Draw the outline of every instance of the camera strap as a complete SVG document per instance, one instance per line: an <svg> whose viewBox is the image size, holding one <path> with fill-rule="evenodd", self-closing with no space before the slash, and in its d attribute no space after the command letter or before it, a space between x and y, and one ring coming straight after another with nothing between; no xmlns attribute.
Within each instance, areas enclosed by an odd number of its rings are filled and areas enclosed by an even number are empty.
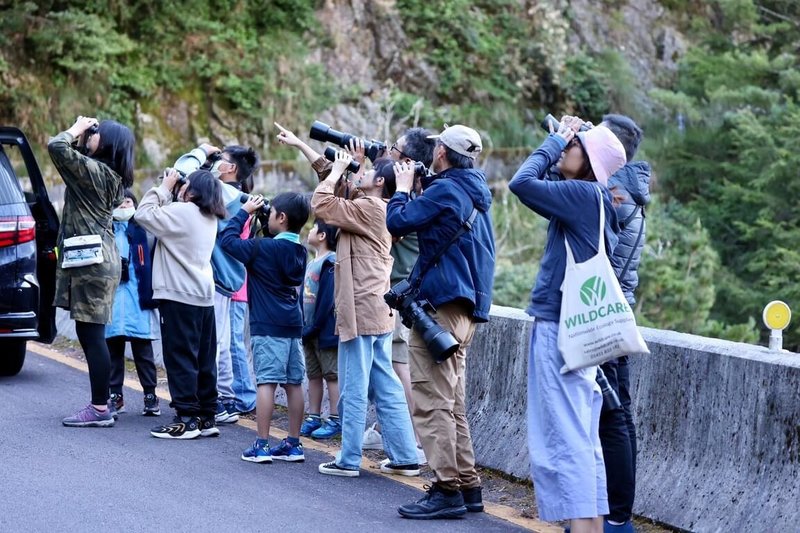
<svg viewBox="0 0 800 533"><path fill-rule="evenodd" d="M425 276L431 268L437 264L439 260L449 248L453 244L463 235L472 229L475 218L476 219L478 211L474 206L467 220L462 223L458 230L446 245L442 247L428 264L424 267L413 281L410 281L411 286L416 290L419 288Z"/></svg>

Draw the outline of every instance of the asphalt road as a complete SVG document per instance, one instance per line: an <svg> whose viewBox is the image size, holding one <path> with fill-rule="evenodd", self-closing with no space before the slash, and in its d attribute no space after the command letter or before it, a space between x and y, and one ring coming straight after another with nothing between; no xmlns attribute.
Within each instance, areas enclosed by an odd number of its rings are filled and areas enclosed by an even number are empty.
<svg viewBox="0 0 800 533"><path fill-rule="evenodd" d="M161 418L140 417L142 393L125 389L127 411L113 428L64 428L60 420L88 402L89 394L88 374L29 351L23 372L12 378L0 378L0 532L121 531L258 531L391 532L414 531L454 532L523 531L520 527L482 513L447 521L415 521L399 518L397 507L421 497L422 492L382 476L362 471L360 478L339 478L318 474L317 464L331 459L327 454L306 449L306 463L251 464L240 460L241 451L256 437L253 431L239 425L223 425L221 437L188 441L167 441L150 437L148 429L173 415L163 400Z"/></svg>

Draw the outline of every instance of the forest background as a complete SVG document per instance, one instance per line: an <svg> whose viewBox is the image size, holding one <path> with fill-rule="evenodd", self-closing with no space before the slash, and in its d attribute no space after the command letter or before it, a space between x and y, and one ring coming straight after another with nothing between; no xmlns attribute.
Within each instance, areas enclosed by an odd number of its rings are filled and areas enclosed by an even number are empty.
<svg viewBox="0 0 800 533"><path fill-rule="evenodd" d="M483 161L494 195L494 217L498 249L495 304L525 307L543 249L546 224L508 193L506 183L529 152L544 138L538 124L546 112L576 114L597 124L607 112L627 113L643 126L646 137L638 155L652 164L654 201L647 208L648 231L635 312L643 325L749 342L766 339L759 320L764 304L776 298L795 306L800 300L800 219L797 214L800 194L800 105L800 2L793 0L332 0L0 1L0 124L20 126L37 146L39 161L54 186L58 180L44 150L48 137L68 127L78 113L116 119L132 126L138 138L138 184L203 139L222 145L235 142L255 146L270 168L298 178L285 187L312 186L309 169L289 150L275 143L275 119L304 137L314 118L368 138L393 139L407 127L420 125L436 131L444 122L469 124L481 132L487 144ZM800 348L800 320L785 333L788 348Z"/></svg>

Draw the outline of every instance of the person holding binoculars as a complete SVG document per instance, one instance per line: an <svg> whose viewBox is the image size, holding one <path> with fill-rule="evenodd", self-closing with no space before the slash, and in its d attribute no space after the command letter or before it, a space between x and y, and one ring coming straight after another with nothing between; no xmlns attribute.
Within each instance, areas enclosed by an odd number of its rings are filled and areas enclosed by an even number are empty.
<svg viewBox="0 0 800 533"><path fill-rule="evenodd" d="M362 456L362 441L369 398L374 401L378 419L383 430L384 447L390 462L381 465L381 470L387 473L410 476L419 475L416 444L403 388L391 365L391 349L394 321L390 310L382 296L388 291L392 261L390 250L392 239L386 227L386 199L394 193L394 175L391 159L376 159L374 168L355 180L354 198L343 198L335 194L336 185L353 159L348 153L339 150L330 172L316 188L311 201L315 216L339 228L334 286L337 315L336 332L339 336L338 359L338 374L340 389L339 412L342 428L342 449L335 460L319 466L319 473L357 478Z"/></svg>
<svg viewBox="0 0 800 533"><path fill-rule="evenodd" d="M540 518L547 521L570 521L571 533L599 533L603 531L603 518L609 511L603 455L598 430L603 398L596 380L597 367L593 366L563 373L564 359L558 347L559 323L562 311L562 287L568 262L566 240L577 264L603 252L610 256L617 243L619 229L615 206L619 199L608 187L609 178L626 164L625 148L610 129L600 126L585 130L583 120L567 116L557 127L549 125L550 134L520 167L509 184L509 189L529 208L549 221L545 251L526 312L535 318L528 363L528 428L532 475ZM548 180L552 165L556 165L564 179L557 181Z"/></svg>
<svg viewBox="0 0 800 533"><path fill-rule="evenodd" d="M466 354L477 324L487 321L492 298L495 257L494 238L490 213L491 195L483 171L474 168L475 161L482 148L481 138L475 129L456 124L435 137L432 169L435 174L422 179L423 193L412 200L410 195L414 181L414 166L407 162L396 162L397 190L387 206L387 227L396 238L417 231L420 254L408 282L416 291L417 300L423 301L435 310L430 317L455 338L444 354L440 352L441 345L427 341L417 326L412 329L409 340L410 367L414 405L414 420L428 463L436 478L426 497L415 503L401 506L398 513L407 518L451 518L483 510L480 479L475 468L475 459L466 415L465 398ZM431 353L432 346L439 353Z"/></svg>
<svg viewBox="0 0 800 533"><path fill-rule="evenodd" d="M49 141L48 152L66 187L61 223L58 238L59 261L56 276L54 306L70 310L70 317L76 321L76 332L88 364L91 389L91 403L62 422L67 427L110 427L116 422L108 405L109 393L110 357L105 338L105 325L110 321L114 294L120 278L120 261L112 226L112 211L123 201L123 189L132 185L135 141L132 131L127 127L114 121L80 116L72 126Z"/></svg>
<svg viewBox="0 0 800 533"><path fill-rule="evenodd" d="M216 241L217 223L226 216L221 184L210 171L198 170L187 175L181 201L173 202L173 192L180 176L176 169L168 169L161 183L144 194L134 216L139 225L158 239L155 249L153 268L153 296L159 305L164 363L167 373L171 404L176 413L173 422L151 429L152 437L168 439L191 439L201 436L210 437L219 435L215 420L217 405L216 360L216 331L214 313L214 282L211 260Z"/></svg>

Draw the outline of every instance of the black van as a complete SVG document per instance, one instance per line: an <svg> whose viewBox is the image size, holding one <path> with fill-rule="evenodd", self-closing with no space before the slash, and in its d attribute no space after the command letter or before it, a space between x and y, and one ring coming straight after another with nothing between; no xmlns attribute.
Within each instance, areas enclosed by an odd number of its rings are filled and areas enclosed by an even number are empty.
<svg viewBox="0 0 800 533"><path fill-rule="evenodd" d="M39 167L26 137L18 128L0 127L0 376L10 376L18 374L24 363L27 340L37 340L50 344L56 335L55 310L52 305L55 288L55 274L57 263L56 242L59 225L58 217L50 201ZM20 173L15 172L15 164ZM23 166L27 176L22 173Z"/></svg>

